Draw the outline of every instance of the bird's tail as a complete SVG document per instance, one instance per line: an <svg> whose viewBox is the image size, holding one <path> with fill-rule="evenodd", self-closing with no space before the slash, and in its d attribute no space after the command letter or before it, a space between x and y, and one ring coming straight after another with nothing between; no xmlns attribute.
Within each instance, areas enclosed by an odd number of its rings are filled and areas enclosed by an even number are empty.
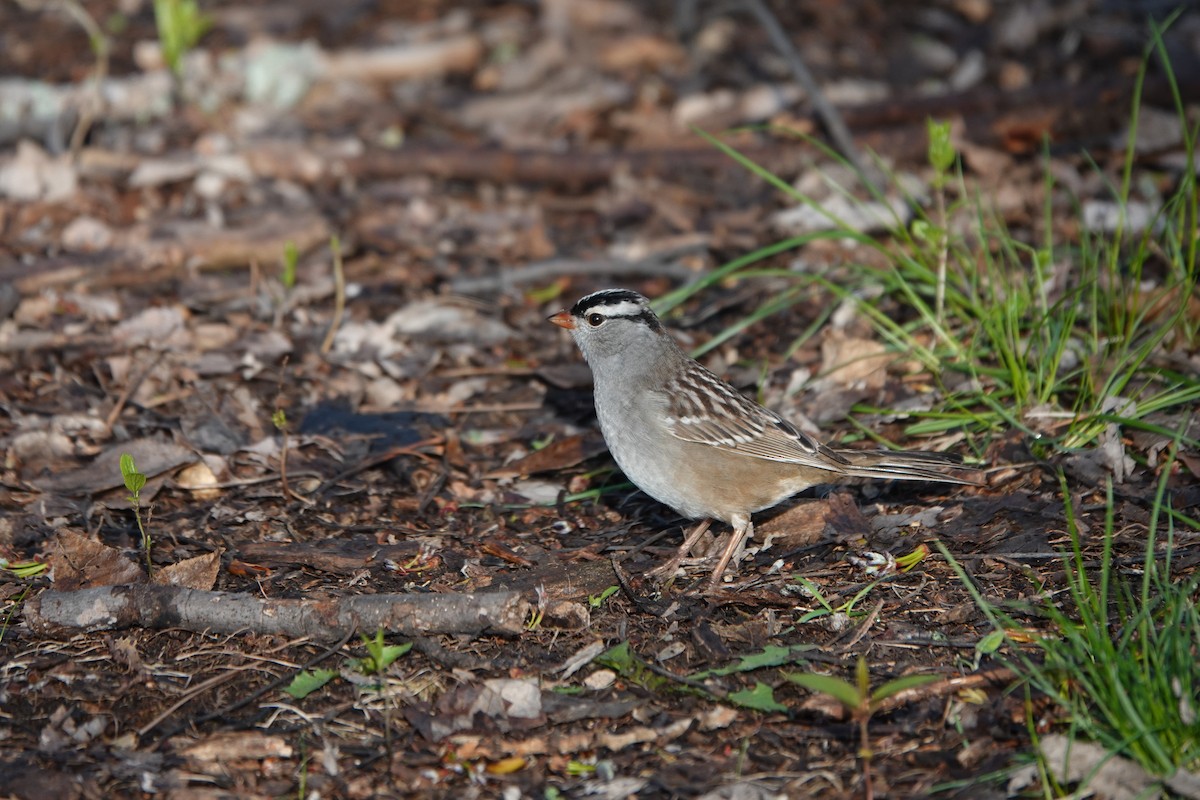
<svg viewBox="0 0 1200 800"><path fill-rule="evenodd" d="M835 451L836 455L849 463L844 469L849 476L883 479L929 481L970 485L983 485L979 471L962 465L961 459L958 455L920 451L872 451L843 449Z"/></svg>

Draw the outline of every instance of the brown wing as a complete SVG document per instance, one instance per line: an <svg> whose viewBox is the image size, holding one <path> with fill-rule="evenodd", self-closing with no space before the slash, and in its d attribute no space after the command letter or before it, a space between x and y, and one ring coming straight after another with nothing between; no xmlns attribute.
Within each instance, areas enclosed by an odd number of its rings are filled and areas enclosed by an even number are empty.
<svg viewBox="0 0 1200 800"><path fill-rule="evenodd" d="M696 362L688 361L683 377L668 382L667 390L669 432L679 439L703 444L767 460L793 463L836 472L844 471L847 461L773 412L752 401Z"/></svg>

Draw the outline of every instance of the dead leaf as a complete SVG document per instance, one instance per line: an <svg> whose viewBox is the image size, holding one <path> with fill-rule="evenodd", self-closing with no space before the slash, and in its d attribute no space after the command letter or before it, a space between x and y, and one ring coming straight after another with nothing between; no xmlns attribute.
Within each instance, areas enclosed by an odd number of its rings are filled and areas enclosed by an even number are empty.
<svg viewBox="0 0 1200 800"><path fill-rule="evenodd" d="M550 603L547 607L544 614L544 621L555 628L570 630L582 630L587 628L591 622L589 607L581 603L563 600Z"/></svg>
<svg viewBox="0 0 1200 800"><path fill-rule="evenodd" d="M819 540L828 530L841 541L867 535L871 530L870 524L849 493L839 492L818 500L802 500L783 512L756 525L755 532L763 539L772 538L774 546L789 550L807 546Z"/></svg>
<svg viewBox="0 0 1200 800"><path fill-rule="evenodd" d="M177 474L175 483L180 487L191 490L191 496L196 500L214 500L221 495L221 490L217 487L218 481L209 464L202 460L184 468Z"/></svg>
<svg viewBox="0 0 1200 800"><path fill-rule="evenodd" d="M480 547L480 551L485 554L491 555L515 566L527 567L531 567L535 566L533 562L517 554L497 539L492 538L483 542Z"/></svg>
<svg viewBox="0 0 1200 800"><path fill-rule="evenodd" d="M219 570L221 553L218 551L187 559L158 569L152 574L152 583L163 585L180 586L194 589L209 590L214 587Z"/></svg>
<svg viewBox="0 0 1200 800"><path fill-rule="evenodd" d="M823 377L821 383L827 385L875 390L883 387L886 376L886 368L892 359L883 344L874 340L852 337L836 329L831 329L823 339L821 348Z"/></svg>
<svg viewBox="0 0 1200 800"><path fill-rule="evenodd" d="M499 319L481 314L477 308L440 299L433 299L413 302L393 312L384 323L384 330L401 339L412 336L426 337L433 341L460 341L473 342L483 345L498 344L513 337L513 331Z"/></svg>
<svg viewBox="0 0 1200 800"><path fill-rule="evenodd" d="M129 347L146 347L182 349L191 345L191 334L186 325L191 313L181 305L174 305L169 307L153 306L123 321L113 328L111 335L114 340Z"/></svg>
<svg viewBox="0 0 1200 800"><path fill-rule="evenodd" d="M246 562L235 559L227 566L227 572L232 575L238 577L256 580L260 580L271 574L270 568L260 565Z"/></svg>
<svg viewBox="0 0 1200 800"><path fill-rule="evenodd" d="M603 68L616 71L635 69L644 70L658 70L668 67L678 66L686 61L686 52L676 43L652 34L645 34L624 37L606 47L599 57Z"/></svg>
<svg viewBox="0 0 1200 800"><path fill-rule="evenodd" d="M478 714L489 720L500 730L504 732L519 729L527 729L544 723L546 719L542 707L541 689L534 680L506 679L490 679L476 685L462 685L442 695L438 700L431 713L423 711L414 705L405 708L405 714L411 724L429 741L440 741L453 733L476 729Z"/></svg>
<svg viewBox="0 0 1200 800"><path fill-rule="evenodd" d="M1035 113L1027 112L1014 112L997 119L992 126L992 131L999 140L1001 145L1006 151L1016 154L1026 154L1037 151L1048 140L1053 141L1055 125L1059 120L1060 110L1044 108Z"/></svg>
<svg viewBox="0 0 1200 800"><path fill-rule="evenodd" d="M129 671L140 674L145 672L145 666L133 640L129 637L123 637L115 640L110 637L104 637L113 661L126 667Z"/></svg>
<svg viewBox="0 0 1200 800"><path fill-rule="evenodd" d="M320 245L327 245L331 233L327 219L315 213L295 212L288 214L269 210L243 227L219 229L205 222L175 221L157 227L148 233L145 242L132 249L131 258L139 258L150 264L188 265L197 268L211 270L245 266L255 263L275 263L286 246L293 245L301 255Z"/></svg>
<svg viewBox="0 0 1200 800"><path fill-rule="evenodd" d="M119 465L121 455L127 453L133 456L137 469L149 478L174 470L180 466L194 462L198 458L191 450L175 442L160 438L149 437L141 439L110 445L87 466L62 474L31 482L42 492L70 495L81 495L94 494L123 486L124 482Z"/></svg>
<svg viewBox="0 0 1200 800"><path fill-rule="evenodd" d="M123 585L145 582L145 576L140 566L129 559L122 552L66 528L58 533L54 548L47 559L56 589L65 591L98 586Z"/></svg>
<svg viewBox="0 0 1200 800"><path fill-rule="evenodd" d="M68 152L52 157L36 144L27 139L23 139L17 144L15 156L6 160L0 168L0 195L21 202L43 201L53 203L69 200L75 194L78 183L78 176L72 162L72 156Z"/></svg>
<svg viewBox="0 0 1200 800"><path fill-rule="evenodd" d="M1042 736L1040 747L1047 766L1063 786L1087 779L1086 788L1110 800L1128 800L1162 796L1154 788L1158 781L1134 761L1114 754L1097 744L1059 734Z"/></svg>
<svg viewBox="0 0 1200 800"><path fill-rule="evenodd" d="M533 451L524 457L490 472L485 477L492 479L509 478L530 475L542 472L563 470L577 465L586 460L604 452L606 448L602 437L597 433L592 432L558 439L538 450Z"/></svg>

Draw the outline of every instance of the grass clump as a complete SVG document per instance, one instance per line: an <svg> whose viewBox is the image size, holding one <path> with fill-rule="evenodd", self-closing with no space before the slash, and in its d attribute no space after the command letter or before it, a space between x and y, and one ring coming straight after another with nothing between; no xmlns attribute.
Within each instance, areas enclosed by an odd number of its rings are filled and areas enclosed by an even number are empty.
<svg viewBox="0 0 1200 800"><path fill-rule="evenodd" d="M1079 545L1079 532L1068 496L1067 507L1072 550L1065 559L1069 599L1075 610L1074 619L1050 601L1041 604L1056 634L1037 641L1044 661L1023 663L1023 671L1032 686L1055 700L1069 715L1074 731L1114 752L1134 759L1150 774L1168 778L1178 770L1200 770L1200 614L1195 602L1200 588L1198 576L1170 580L1173 524L1168 521L1167 563L1158 563L1153 533L1149 538L1142 582L1130 582L1114 573L1112 551L1113 532L1112 491L1109 485L1103 549L1099 567L1089 574Z"/></svg>
<svg viewBox="0 0 1200 800"><path fill-rule="evenodd" d="M824 215L833 229L790 238L744 256L660 300L658 310L664 313L696 293L729 279L784 278L784 285L766 304L707 343L709 349L745 327L803 301L811 302L815 288L856 304L891 349L919 362L942 388L942 405L932 411L909 411L908 435L926 436L958 429L985 435L1015 429L1025 432L1037 456L1095 446L1112 424L1161 431L1161 415L1200 403L1200 378L1172 368L1171 352L1200 346L1200 319L1189 308L1197 288L1197 221L1200 205L1194 166L1198 127L1189 123L1182 102L1176 103L1186 160L1173 191L1146 226L1132 227L1127 211L1136 200L1132 171L1141 87L1148 57L1139 75L1131 118L1130 137L1119 182L1108 181L1118 216L1113 230L1091 231L1081 222L1056 227L1053 210L1065 195L1046 166L1039 234L1014 233L966 184L946 126L930 122L929 160L934 174L928 203L908 197L913 222L894 218L887 238L868 236L825 211L819 203L711 136L711 143L792 198ZM850 263L836 282L821 276L762 266L768 259L823 238L842 239L882 254L885 265ZM1064 228L1082 231L1069 242L1054 231ZM888 208L883 191L871 187L872 199ZM1156 33L1150 53L1163 53L1161 38ZM1173 86L1174 78L1164 56L1162 62ZM886 410L858 407L867 414ZM824 322L823 316L804 335Z"/></svg>
<svg viewBox="0 0 1200 800"><path fill-rule="evenodd" d="M1070 736L1102 745L1107 752L1133 760L1151 775L1167 780L1180 771L1197 772L1200 765L1200 575L1173 575L1176 520L1181 519L1194 529L1200 524L1170 508L1165 487L1174 458L1173 451L1159 483L1151 516L1140 576L1119 570L1113 554L1114 508L1112 482L1106 487L1104 528L1099 557L1087 560L1074 504L1063 480L1063 492L1070 547L1063 555L1066 590L1060 593L1046 588L1031 606L1004 608L986 600L944 546L942 551L1008 648L998 655L1012 667L1030 689L1051 699L1058 706ZM1031 637L1014 615L1021 611L1048 622L1049 630ZM1054 779L1049 763L1044 773Z"/></svg>

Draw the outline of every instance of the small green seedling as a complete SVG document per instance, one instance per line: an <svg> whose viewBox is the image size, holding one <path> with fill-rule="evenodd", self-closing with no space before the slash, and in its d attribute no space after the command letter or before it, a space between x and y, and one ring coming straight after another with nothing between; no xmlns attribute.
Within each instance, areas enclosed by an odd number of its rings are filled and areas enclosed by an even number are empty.
<svg viewBox="0 0 1200 800"><path fill-rule="evenodd" d="M177 77L181 74L183 56L196 46L201 37L212 27L212 18L200 11L196 0L154 0L155 21L164 62Z"/></svg>
<svg viewBox="0 0 1200 800"><path fill-rule="evenodd" d="M399 645L386 645L383 638L384 634L382 630L378 630L373 638L363 635L362 640L368 651L368 655L360 659L351 659L346 663L349 668L364 675L381 677L388 667L412 648L412 642ZM339 671L334 669L312 669L298 672L283 691L295 699L300 700L317 691L339 675Z"/></svg>
<svg viewBox="0 0 1200 800"><path fill-rule="evenodd" d="M138 528L141 535L142 546L145 554L148 576L153 570L151 555L151 540L144 526L140 511L140 491L145 486L147 478L137 470L133 456L127 453L120 455L119 465L124 484L130 494L128 500L133 510Z"/></svg>
<svg viewBox="0 0 1200 800"><path fill-rule="evenodd" d="M939 680L937 675L909 675L887 682L872 691L870 684L870 677L865 657L859 656L856 668L856 680L854 684L837 677L814 673L796 673L785 675L786 679L812 691L828 695L842 704L859 724L861 745L859 755L863 765L864 779L868 797L872 796L870 767L873 754L869 742L868 724L870 719L882 706L885 701L903 691Z"/></svg>
<svg viewBox="0 0 1200 800"><path fill-rule="evenodd" d="M619 587L615 585L606 588L599 595L589 595L588 601L591 608L600 608L607 599L619 591Z"/></svg>
<svg viewBox="0 0 1200 800"><path fill-rule="evenodd" d="M361 636L362 641L368 652L367 656L355 662L355 668L364 675L373 675L381 677L388 667L401 656L407 653L412 647L412 643L408 642L400 645L387 645L384 641L384 633L382 629L378 629L374 637Z"/></svg>
<svg viewBox="0 0 1200 800"><path fill-rule="evenodd" d="M856 605L881 583L879 579L873 581L858 591L852 598L835 608L814 583L810 580L802 576L797 576L796 579L821 607L807 612L799 618L798 623L803 624L823 616L835 614L844 614L848 616L853 616Z"/></svg>
<svg viewBox="0 0 1200 800"><path fill-rule="evenodd" d="M935 299L935 318L939 330L945 318L945 300L949 243L945 193L947 176L957 157L950 136L950 123L927 119L927 131L929 139L928 152L928 159L934 170L933 185L936 197L938 217L938 223L936 231L937 277Z"/></svg>
<svg viewBox="0 0 1200 800"><path fill-rule="evenodd" d="M22 579L32 578L45 572L49 568L47 563L33 560L14 562L10 562L6 559L0 558L0 569L10 572L16 577Z"/></svg>
<svg viewBox="0 0 1200 800"><path fill-rule="evenodd" d="M757 680L753 689L742 689L729 694L728 701L742 707L766 713L775 712L788 712L788 707L775 699L772 686Z"/></svg>
<svg viewBox="0 0 1200 800"><path fill-rule="evenodd" d="M955 162L956 154L954 147L951 141L951 124L947 122L939 122L932 119L927 119L927 132L929 140L927 157L930 164L935 169L934 183L935 187L940 189L945 185L946 177L948 172Z"/></svg>
<svg viewBox="0 0 1200 800"><path fill-rule="evenodd" d="M286 291L289 291L295 287L299 252L297 246L294 241L288 241L285 245L283 255L281 281Z"/></svg>

